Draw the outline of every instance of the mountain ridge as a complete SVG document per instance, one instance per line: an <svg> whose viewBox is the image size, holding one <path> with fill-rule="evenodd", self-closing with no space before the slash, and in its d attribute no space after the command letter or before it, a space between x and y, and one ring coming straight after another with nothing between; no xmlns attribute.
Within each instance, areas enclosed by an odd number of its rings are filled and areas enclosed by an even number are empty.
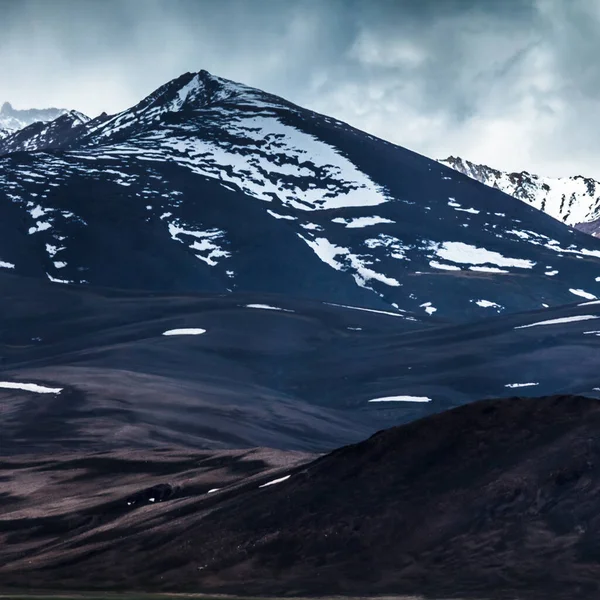
<svg viewBox="0 0 600 600"><path fill-rule="evenodd" d="M14 132L22 129L37 122L47 122L51 121L70 111L66 109L55 108L37 109L15 109L10 102L5 101L0 108L0 140Z"/></svg>
<svg viewBox="0 0 600 600"><path fill-rule="evenodd" d="M544 177L525 171L508 173L482 164L475 163L457 156L451 156L438 162L488 186L502 191L550 215L558 220L596 237L600 236L600 181L579 175L559 178Z"/></svg>

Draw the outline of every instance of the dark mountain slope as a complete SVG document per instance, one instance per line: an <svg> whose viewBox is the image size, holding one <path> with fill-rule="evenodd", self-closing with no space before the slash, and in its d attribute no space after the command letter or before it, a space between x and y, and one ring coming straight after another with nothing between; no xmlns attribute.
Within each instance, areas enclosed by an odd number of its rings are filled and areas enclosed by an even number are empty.
<svg viewBox="0 0 600 600"><path fill-rule="evenodd" d="M598 594L600 561L596 540L600 528L597 507L600 497L600 446L596 432L600 424L600 405L597 400L567 396L480 402L374 435L365 442L340 449L311 463L280 469L277 473L207 494L206 487L179 500L166 498L153 506L125 506L132 486L125 487L118 514L96 526L81 510L64 507L45 517L4 520L0 583L50 588L139 589L240 593L252 595L407 594L429 597L552 599L591 598ZM29 502L17 496L12 500L15 511ZM92 482L91 475L82 472L83 481ZM113 491L106 502L115 503Z"/></svg>
<svg viewBox="0 0 600 600"><path fill-rule="evenodd" d="M129 447L152 448L166 444L191 448L235 448L257 446L322 451L360 440L374 431L485 397L571 393L600 396L600 358L597 351L599 306L596 302L493 318L466 325L447 325L435 316L403 316L351 307L254 294L199 295L139 293L60 285L32 278L4 275L0 279L0 382L35 383L62 392L43 394L17 389L0 389L4 416L0 450L4 454L68 449L107 450ZM197 335L163 335L177 329L203 330Z"/></svg>
<svg viewBox="0 0 600 600"><path fill-rule="evenodd" d="M598 295L600 242L566 227L538 211L432 161L276 97L202 72L186 74L167 84L138 105L113 117L102 117L77 128L77 139L65 139L61 150L9 154L0 159L0 214L11 234L0 239L0 265L17 273L68 282L153 291L263 292L385 309L413 312L461 321L493 314L535 309L543 303L555 306L575 300L573 294Z"/></svg>

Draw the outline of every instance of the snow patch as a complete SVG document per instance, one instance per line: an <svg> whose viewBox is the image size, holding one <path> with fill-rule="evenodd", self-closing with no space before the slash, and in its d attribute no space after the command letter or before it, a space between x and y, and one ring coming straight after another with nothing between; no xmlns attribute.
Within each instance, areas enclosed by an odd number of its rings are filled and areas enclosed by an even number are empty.
<svg viewBox="0 0 600 600"><path fill-rule="evenodd" d="M433 307L431 302L427 302L422 304L419 306L426 309L424 310L430 315L436 312L438 308Z"/></svg>
<svg viewBox="0 0 600 600"><path fill-rule="evenodd" d="M510 388L518 388L527 387L538 386L540 382L531 382L529 383L515 383L507 384L503 387Z"/></svg>
<svg viewBox="0 0 600 600"><path fill-rule="evenodd" d="M172 239L179 242L187 245L194 252L196 257L211 266L216 266L220 259L231 257L231 253L223 249L218 242L224 239L225 233L217 228L213 228L202 231L193 230L185 227L176 221L168 223L169 232ZM180 236L187 236L192 239L188 241L182 240Z"/></svg>
<svg viewBox="0 0 600 600"><path fill-rule="evenodd" d="M335 223L345 224L346 228L361 228L374 225L381 224L391 224L395 223L395 221L377 216L372 216L370 217L361 217L344 219L346 218L340 218L340 217L332 219L332 222Z"/></svg>
<svg viewBox="0 0 600 600"><path fill-rule="evenodd" d="M471 266L470 265L469 270L478 272L497 273L509 273L509 271L495 267L477 266Z"/></svg>
<svg viewBox="0 0 600 600"><path fill-rule="evenodd" d="M7 389L13 389L45 394L58 394L62 392L63 388L52 388L32 383L3 382L0 382L0 388Z"/></svg>
<svg viewBox="0 0 600 600"><path fill-rule="evenodd" d="M355 310L374 313L387 315L397 317L405 317L401 314L395 313L387 311L372 309L368 308L351 306L338 304L334 303L325 302L326 305Z"/></svg>
<svg viewBox="0 0 600 600"><path fill-rule="evenodd" d="M454 265L449 265L437 262L438 261L432 260L429 263L430 266L434 268L442 270L455 271L461 271L461 268Z"/></svg>
<svg viewBox="0 0 600 600"><path fill-rule="evenodd" d="M499 253L460 242L450 242L436 243L432 242L430 248L434 250L438 257L454 263L479 265L484 264L493 264L502 267L531 268L537 263L524 259L511 258L505 257Z"/></svg>
<svg viewBox="0 0 600 600"><path fill-rule="evenodd" d="M287 476L282 477L268 482L259 486L259 488L263 488L280 483L287 480L291 477L291 475L287 475Z"/></svg>
<svg viewBox="0 0 600 600"><path fill-rule="evenodd" d="M430 402L433 400L427 397L421 396L416 396L403 395L399 396L394 396L384 397L372 399L368 401L369 403L390 402L408 402L425 403Z"/></svg>
<svg viewBox="0 0 600 600"><path fill-rule="evenodd" d="M566 323L583 321L596 319L600 318L599 316L593 315L575 315L577 316L566 317L547 320L526 325L520 326L515 327L515 329L520 329L533 327L538 326L549 325L562 324Z"/></svg>
<svg viewBox="0 0 600 600"><path fill-rule="evenodd" d="M196 328L180 328L178 329L174 329L163 332L162 336L190 335L200 335L206 333L206 329Z"/></svg>
<svg viewBox="0 0 600 600"><path fill-rule="evenodd" d="M363 257L351 253L349 249L335 245L325 238L316 238L312 240L301 235L297 234L315 253L324 262L336 270L350 272L359 286L371 289L367 282L375 280L390 286L397 287L401 285L399 281L371 269L366 265L370 262L370 257ZM337 257L343 257L341 260Z"/></svg>
<svg viewBox="0 0 600 600"><path fill-rule="evenodd" d="M277 219L288 220L297 220L297 218L292 216L287 215L283 215L276 213L268 208L267 212L272 216Z"/></svg>
<svg viewBox="0 0 600 600"><path fill-rule="evenodd" d="M264 304L247 304L246 307L247 308L259 309L270 310L288 312L296 312L292 310L291 310Z"/></svg>
<svg viewBox="0 0 600 600"><path fill-rule="evenodd" d="M575 295L591 300L596 300L597 298L596 296L590 293L580 289L569 289L570 292Z"/></svg>
<svg viewBox="0 0 600 600"><path fill-rule="evenodd" d="M500 309L504 307L496 303L483 299L480 300L476 300L475 303L479 306L485 308L496 308Z"/></svg>

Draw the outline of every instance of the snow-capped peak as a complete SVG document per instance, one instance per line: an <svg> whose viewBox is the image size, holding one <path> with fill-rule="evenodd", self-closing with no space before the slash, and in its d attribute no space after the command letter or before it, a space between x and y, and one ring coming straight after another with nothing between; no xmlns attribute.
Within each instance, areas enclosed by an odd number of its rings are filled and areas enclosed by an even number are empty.
<svg viewBox="0 0 600 600"><path fill-rule="evenodd" d="M96 142L110 137L114 139L116 133L121 138L134 127L138 130L154 126L168 115L180 114L182 120L187 120L194 112L218 106L233 100L238 104L267 106L274 97L259 90L215 76L204 70L194 73L186 73L162 86L133 107L100 122L89 129L89 137Z"/></svg>
<svg viewBox="0 0 600 600"><path fill-rule="evenodd" d="M478 164L459 157L451 156L438 162L493 188L498 189L544 212L568 225L577 227L590 233L598 233L590 230L589 224L600 219L600 182L581 176L558 178L545 177L527 172L510 173L495 169L486 165Z"/></svg>
<svg viewBox="0 0 600 600"><path fill-rule="evenodd" d="M92 119L84 114L75 110L71 110L60 118L66 118L71 122L71 126L74 127L88 123Z"/></svg>

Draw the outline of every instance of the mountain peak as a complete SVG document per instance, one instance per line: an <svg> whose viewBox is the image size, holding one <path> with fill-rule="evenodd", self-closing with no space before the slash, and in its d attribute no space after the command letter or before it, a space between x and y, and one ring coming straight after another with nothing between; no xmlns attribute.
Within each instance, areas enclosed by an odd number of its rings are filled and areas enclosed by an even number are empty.
<svg viewBox="0 0 600 600"><path fill-rule="evenodd" d="M201 109L215 103L244 95L266 95L265 92L213 75L204 69L197 72L188 72L174 79L161 87L137 105L137 109L163 104L167 112L175 112L187 109Z"/></svg>
<svg viewBox="0 0 600 600"><path fill-rule="evenodd" d="M14 110L11 104L7 101L5 102L4 102L0 108L0 115L5 115L12 114L13 110Z"/></svg>
<svg viewBox="0 0 600 600"><path fill-rule="evenodd" d="M271 107L291 106L287 101L252 87L216 76L205 70L194 72L187 72L161 86L134 106L100 121L89 129L89 140L125 139L133 129L140 131L154 129L163 119L178 120L187 125L195 112L210 110L226 104L231 108L233 104L239 107Z"/></svg>

